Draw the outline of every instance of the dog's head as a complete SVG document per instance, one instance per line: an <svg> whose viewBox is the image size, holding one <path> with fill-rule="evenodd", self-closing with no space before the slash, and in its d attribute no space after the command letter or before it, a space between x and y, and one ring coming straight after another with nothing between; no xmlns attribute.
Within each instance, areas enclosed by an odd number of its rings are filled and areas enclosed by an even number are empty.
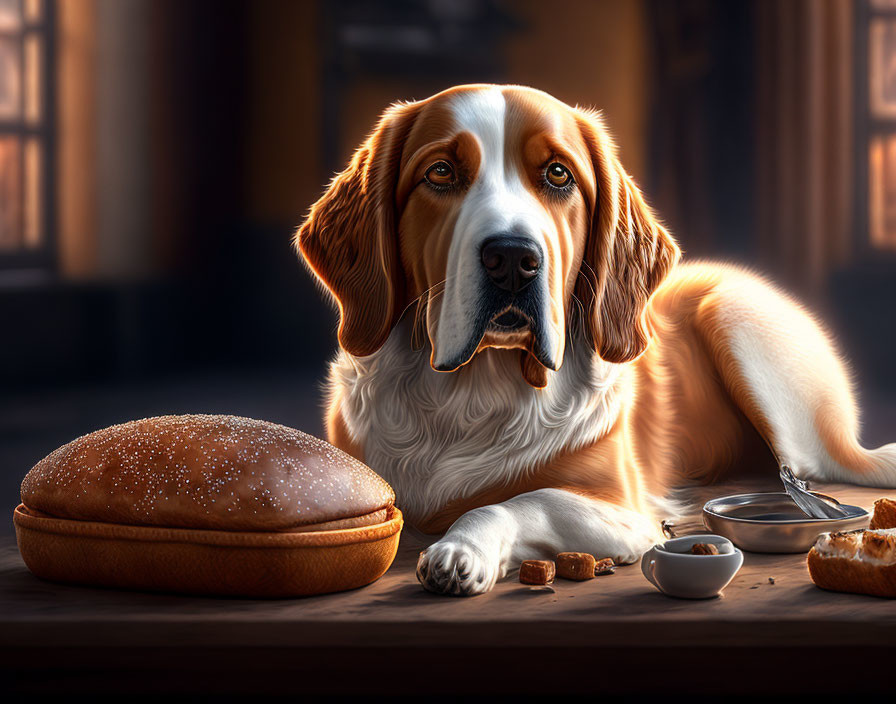
<svg viewBox="0 0 896 704"><path fill-rule="evenodd" d="M297 243L310 268L336 299L340 311L339 342L352 355L363 356L376 352L405 311L416 313L415 335L427 334L432 345L431 366L438 371L453 372L486 348L520 349L523 375L534 386L544 386L548 370L560 369L569 323L581 316L587 338L604 361L619 363L636 359L650 340L644 314L648 299L679 256L678 248L642 199L641 194L616 157L614 146L597 113L571 107L537 90L513 86L472 85L454 88L422 101L391 106L343 173L336 176L297 233Z"/></svg>

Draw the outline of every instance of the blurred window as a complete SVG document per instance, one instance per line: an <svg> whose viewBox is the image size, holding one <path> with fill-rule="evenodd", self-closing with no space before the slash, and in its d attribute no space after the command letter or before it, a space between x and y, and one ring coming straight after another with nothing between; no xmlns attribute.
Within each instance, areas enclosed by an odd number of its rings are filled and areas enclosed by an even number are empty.
<svg viewBox="0 0 896 704"><path fill-rule="evenodd" d="M870 244L876 249L896 249L896 0L869 0L867 7L867 20L859 29L866 34L868 50L868 101L867 105L868 141L868 208Z"/></svg>
<svg viewBox="0 0 896 704"><path fill-rule="evenodd" d="M0 268L49 267L52 260L50 248L49 183L51 118L50 111L50 85L47 70L50 54L52 0L0 0Z"/></svg>

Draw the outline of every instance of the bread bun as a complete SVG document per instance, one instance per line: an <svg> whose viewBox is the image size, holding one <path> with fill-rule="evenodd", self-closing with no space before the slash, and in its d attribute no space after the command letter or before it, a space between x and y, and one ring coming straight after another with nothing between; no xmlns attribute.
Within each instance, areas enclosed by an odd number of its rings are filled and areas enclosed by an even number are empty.
<svg viewBox="0 0 896 704"><path fill-rule="evenodd" d="M357 588L378 579L395 558L403 520L389 485L365 465L323 441L281 425L231 416L194 415L151 418L114 426L74 440L43 459L27 474L22 485L22 502L13 515L19 549L26 564L38 577L57 581L156 591L260 597L288 597Z"/></svg>
<svg viewBox="0 0 896 704"><path fill-rule="evenodd" d="M58 449L39 462L25 477L21 490L22 503L31 511L62 518L150 526L241 531L283 531L347 520L350 526L381 522L395 498L391 487L368 467L328 443L291 428L267 422L224 415L185 415L158 417L128 422L85 435Z"/></svg>
<svg viewBox="0 0 896 704"><path fill-rule="evenodd" d="M810 576L816 585L827 590L867 594L896 599L896 529L869 530L827 533L819 536L807 559Z"/></svg>

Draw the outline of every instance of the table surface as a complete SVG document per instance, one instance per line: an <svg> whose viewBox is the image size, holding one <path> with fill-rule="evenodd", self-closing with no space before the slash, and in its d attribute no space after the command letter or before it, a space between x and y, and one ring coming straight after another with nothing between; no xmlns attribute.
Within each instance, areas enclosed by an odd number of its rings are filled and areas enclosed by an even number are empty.
<svg viewBox="0 0 896 704"><path fill-rule="evenodd" d="M803 555L767 555L746 553L744 566L720 598L702 601L677 600L660 595L643 577L637 565L620 567L615 574L580 583L561 580L544 589L521 585L513 575L498 583L491 593L471 598L440 597L423 591L413 574L416 557L423 544L418 536L405 532L396 561L384 577L368 587L344 593L287 600L260 600L201 598L65 586L35 579L26 569L11 538L0 545L0 647L42 646L163 647L174 642L181 646L300 647L460 646L497 647L526 644L536 637L540 646L594 646L596 642L612 643L616 647L675 646L875 646L896 644L896 600L821 591L811 583ZM880 496L896 497L896 492L836 485L814 486L845 502L868 507ZM689 490L694 506L700 506L707 497L760 488L755 482L731 483ZM701 532L697 511L678 524L679 534Z"/></svg>

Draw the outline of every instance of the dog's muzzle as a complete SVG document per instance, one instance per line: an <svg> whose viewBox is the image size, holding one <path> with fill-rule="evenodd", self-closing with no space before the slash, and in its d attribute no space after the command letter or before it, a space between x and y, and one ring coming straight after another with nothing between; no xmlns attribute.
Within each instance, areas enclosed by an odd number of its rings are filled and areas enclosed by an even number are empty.
<svg viewBox="0 0 896 704"><path fill-rule="evenodd" d="M557 363L550 351L552 347L546 325L546 295L544 257L542 247L533 239L510 232L489 236L482 243L478 252L479 274L476 278L474 303L467 315L465 341L453 354L433 365L437 371L452 371L471 359L486 334L499 341L505 333L510 344L520 344L519 333L528 334L530 341L525 347L546 367L556 369Z"/></svg>

